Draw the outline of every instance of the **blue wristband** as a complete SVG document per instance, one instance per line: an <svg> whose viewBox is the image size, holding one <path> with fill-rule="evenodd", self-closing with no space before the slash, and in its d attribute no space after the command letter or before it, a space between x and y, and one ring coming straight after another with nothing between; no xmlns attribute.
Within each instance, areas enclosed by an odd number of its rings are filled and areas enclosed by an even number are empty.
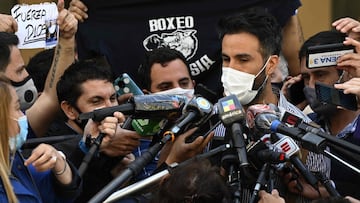
<svg viewBox="0 0 360 203"><path fill-rule="evenodd" d="M89 149L86 145L84 141L82 140L80 140L79 145L79 147L84 154L88 153Z"/></svg>

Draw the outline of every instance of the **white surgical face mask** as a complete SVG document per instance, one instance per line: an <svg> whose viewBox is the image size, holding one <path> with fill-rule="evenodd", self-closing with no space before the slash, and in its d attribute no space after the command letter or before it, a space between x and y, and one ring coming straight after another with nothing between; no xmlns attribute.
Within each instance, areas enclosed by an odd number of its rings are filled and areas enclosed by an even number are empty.
<svg viewBox="0 0 360 203"><path fill-rule="evenodd" d="M181 95L185 96L190 99L194 96L194 89L185 89L178 87L176 88L170 89L163 91L154 93L152 94L168 95Z"/></svg>
<svg viewBox="0 0 360 203"><path fill-rule="evenodd" d="M264 65L259 72L255 75L254 75L233 69L228 67L224 67L222 68L222 72L221 81L223 85L225 95L228 96L232 94L236 95L242 105L246 105L253 101L259 92L263 87L266 83L268 76L266 76L266 77L262 84L257 90L253 90L252 88L256 77L262 73L266 67L270 58L271 57L269 57Z"/></svg>

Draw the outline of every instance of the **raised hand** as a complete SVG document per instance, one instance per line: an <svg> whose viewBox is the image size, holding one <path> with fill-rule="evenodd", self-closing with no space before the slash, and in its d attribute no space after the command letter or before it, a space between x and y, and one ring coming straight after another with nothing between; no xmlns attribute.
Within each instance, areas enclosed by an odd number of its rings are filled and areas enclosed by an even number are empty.
<svg viewBox="0 0 360 203"><path fill-rule="evenodd" d="M68 39L74 37L78 27L78 21L73 14L66 9L64 7L64 0L59 0L57 5L59 14L57 20L57 24L59 25L60 33L60 38Z"/></svg>
<svg viewBox="0 0 360 203"><path fill-rule="evenodd" d="M69 11L75 16L78 21L83 22L88 18L88 17L87 13L88 9L84 3L82 1L78 0L72 0L70 3Z"/></svg>
<svg viewBox="0 0 360 203"><path fill-rule="evenodd" d="M13 33L17 32L18 28L18 25L15 19L10 15L4 14L0 14L0 31L2 32L6 32Z"/></svg>

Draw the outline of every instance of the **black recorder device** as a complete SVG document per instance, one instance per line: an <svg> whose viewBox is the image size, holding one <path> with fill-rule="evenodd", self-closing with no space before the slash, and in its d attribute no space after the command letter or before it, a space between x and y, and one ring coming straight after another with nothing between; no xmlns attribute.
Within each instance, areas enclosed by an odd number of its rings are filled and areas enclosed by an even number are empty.
<svg viewBox="0 0 360 203"><path fill-rule="evenodd" d="M311 69L314 68L319 68L338 65L337 64L337 59L341 56L348 53L355 53L355 49L354 46L349 46L342 43L334 43L336 44L317 45L308 47L306 54L306 64L307 68Z"/></svg>

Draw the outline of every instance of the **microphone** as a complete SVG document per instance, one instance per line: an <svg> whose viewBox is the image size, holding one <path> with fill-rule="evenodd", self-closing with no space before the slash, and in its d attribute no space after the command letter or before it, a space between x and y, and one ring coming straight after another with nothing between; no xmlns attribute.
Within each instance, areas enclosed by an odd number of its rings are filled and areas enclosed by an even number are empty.
<svg viewBox="0 0 360 203"><path fill-rule="evenodd" d="M269 105L265 104L256 104L248 107L246 117L246 121L248 128L249 126L250 135L252 138L252 140L262 140L264 133L266 134L270 134L271 132L270 130L266 130L266 127L261 126L258 130L258 126L255 125L255 118L260 116L266 116L261 114L263 114L276 116L276 118L279 113L278 112L278 107L272 104Z"/></svg>
<svg viewBox="0 0 360 203"><path fill-rule="evenodd" d="M178 118L181 113L181 111L184 106L187 99L185 96L175 95L136 95L129 99L129 103L123 104L116 106L97 109L91 112L83 113L79 115L79 120L92 119L98 122L103 120L106 116L112 116L114 112L119 111L126 115L130 115L133 114L134 118L165 118L171 119Z"/></svg>
<svg viewBox="0 0 360 203"><path fill-rule="evenodd" d="M315 175L310 172L305 166L297 155L300 150L300 149L293 139L289 138L291 137L284 136L274 144L274 147L279 150L286 153L287 156L290 157L290 161L296 168L304 177L307 182L314 188L318 191L318 180L315 176Z"/></svg>
<svg viewBox="0 0 360 203"><path fill-rule="evenodd" d="M273 104L268 104L270 105L264 104L255 104L250 106L249 106L246 113L246 121L249 128L251 129L255 128L255 119L258 115L263 113L267 113L275 115L279 114L278 113L278 107Z"/></svg>
<svg viewBox="0 0 360 203"><path fill-rule="evenodd" d="M316 177L308 170L302 162L296 155L299 151L299 148L295 142L290 137L284 136L274 144L273 143L274 147L283 152L289 157L291 162L304 177L309 184L316 189L318 189L317 181L318 182ZM269 113L264 113L258 115L255 119L255 124L258 129L264 129L267 133L268 131L281 133L283 134L301 138L303 134L298 128L291 128L281 124L276 115Z"/></svg>
<svg viewBox="0 0 360 203"><path fill-rule="evenodd" d="M198 96L194 96L184 107L182 111L182 115L183 114L171 128L170 131L169 131L165 133L170 133L176 135L180 133L191 123L192 127L199 126L205 122L211 117L213 110L213 106L209 101L202 97Z"/></svg>
<svg viewBox="0 0 360 203"><path fill-rule="evenodd" d="M299 128L305 132L311 133L319 136L325 140L326 140L328 145L333 148L341 148L350 151L356 155L360 154L360 147L354 144L330 135L327 133L321 130L320 126L316 126L313 124L309 124L303 121L302 119L295 115L288 112L284 112L282 116L281 121L285 122L286 123Z"/></svg>
<svg viewBox="0 0 360 203"><path fill-rule="evenodd" d="M186 126L193 123L196 125L200 124L205 121L209 118L212 112L213 108L212 104L205 99L201 97L194 97L184 106L183 111L184 116L182 116L170 130L164 133L162 140L151 147L139 157L136 158L135 161L131 162L125 170L117 177L113 180L93 197L88 203L94 203L101 202L108 196L115 191L117 187L121 185L139 173L157 154L165 144L167 142L171 139L174 140L176 135L183 131ZM199 120L196 122L197 118Z"/></svg>
<svg viewBox="0 0 360 203"><path fill-rule="evenodd" d="M229 96L219 99L218 106L219 116L224 126L231 129L232 143L237 152L240 164L240 166L245 166L250 165L247 158L246 147L242 129L245 119L245 114L241 105L238 99L235 95L229 95Z"/></svg>
<svg viewBox="0 0 360 203"><path fill-rule="evenodd" d="M250 161L256 169L260 169L264 163L277 164L286 162L288 159L287 154L281 151L274 151L273 149L269 149L269 147L261 140L257 140L257 141L247 146L247 153Z"/></svg>

